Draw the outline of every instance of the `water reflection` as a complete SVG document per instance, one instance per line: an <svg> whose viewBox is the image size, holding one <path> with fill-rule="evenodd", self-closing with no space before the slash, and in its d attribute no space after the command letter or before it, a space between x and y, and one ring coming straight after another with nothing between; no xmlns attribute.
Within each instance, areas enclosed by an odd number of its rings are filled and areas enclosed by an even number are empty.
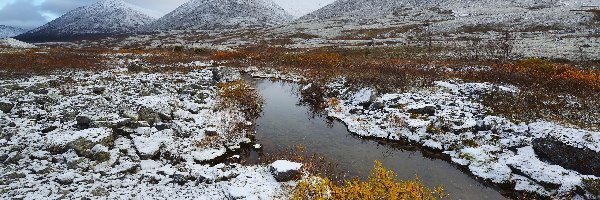
<svg viewBox="0 0 600 200"><path fill-rule="evenodd" d="M264 79L254 79L255 85L264 99L265 103L262 116L257 120L257 129L256 142L264 147L260 152L246 152L246 156L255 157L265 154L276 153L284 150L293 145L304 145L309 152L318 153L335 161L339 169L346 171L348 175L363 178L367 178L373 166L373 160L379 160L389 169L395 171L400 179L412 179L417 175L427 185L431 187L442 185L446 186L446 191L451 194L451 199L506 199L499 191L484 185L445 160L439 158L443 157L438 153L425 151L418 147L413 145L374 139L364 139L350 133L343 123L326 118L314 112L307 106L299 103L298 85L291 83L280 82Z"/></svg>

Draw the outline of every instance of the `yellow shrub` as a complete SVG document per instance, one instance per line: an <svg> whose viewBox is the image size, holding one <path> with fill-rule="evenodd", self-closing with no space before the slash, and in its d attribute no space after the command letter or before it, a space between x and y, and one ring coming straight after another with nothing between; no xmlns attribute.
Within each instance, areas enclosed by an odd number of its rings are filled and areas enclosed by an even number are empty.
<svg viewBox="0 0 600 200"><path fill-rule="evenodd" d="M523 60L516 63L516 67L522 69L529 69L544 73L556 73L558 69L556 65L552 63L542 59L538 58L528 58L530 59Z"/></svg>
<svg viewBox="0 0 600 200"><path fill-rule="evenodd" d="M388 171L379 161L375 161L374 171L371 174L368 181L362 181L356 180L348 181L342 186L338 186L328 179L317 176L307 176L301 180L299 182L293 193L293 199L334 199L338 200L355 199L366 199L370 200L381 199L397 200L404 199L427 200L446 197L443 187L432 189L426 187L423 183L419 181L418 177L413 180L405 181L398 181L396 177L396 173L392 171Z"/></svg>
<svg viewBox="0 0 600 200"><path fill-rule="evenodd" d="M257 91L242 80L232 82L219 84L219 88L220 104L221 107L238 107L244 114L247 119L255 119L262 111L262 105L263 101Z"/></svg>

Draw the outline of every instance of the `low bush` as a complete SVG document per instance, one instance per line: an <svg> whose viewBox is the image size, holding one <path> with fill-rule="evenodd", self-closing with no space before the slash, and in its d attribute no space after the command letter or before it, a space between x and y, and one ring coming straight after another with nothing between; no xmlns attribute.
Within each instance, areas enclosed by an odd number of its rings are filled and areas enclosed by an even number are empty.
<svg viewBox="0 0 600 200"><path fill-rule="evenodd" d="M376 200L380 199L397 200L404 199L427 200L447 197L442 186L432 189L425 186L417 177L413 180L403 181L399 181L395 172L389 171L383 166L381 162L375 161L374 170L367 181L361 181L357 179L345 182L342 186L338 186L327 178L323 178L318 176L306 176L298 182L293 194L293 199L334 199L338 200L353 199L359 199Z"/></svg>
<svg viewBox="0 0 600 200"><path fill-rule="evenodd" d="M262 111L262 106L263 100L256 90L242 80L226 83L222 83L218 85L219 89L219 95L220 99L219 104L222 108L225 107L229 108L236 107L240 109L243 113L246 119L255 119L259 116Z"/></svg>

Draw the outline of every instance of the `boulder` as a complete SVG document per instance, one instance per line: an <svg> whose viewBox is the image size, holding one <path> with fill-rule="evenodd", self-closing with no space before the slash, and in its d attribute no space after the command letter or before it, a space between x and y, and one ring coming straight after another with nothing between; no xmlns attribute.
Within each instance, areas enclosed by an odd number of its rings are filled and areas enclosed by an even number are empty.
<svg viewBox="0 0 600 200"><path fill-rule="evenodd" d="M277 181L282 182L287 182L293 180L297 180L300 176L300 171L303 165L302 163L298 163L285 160L280 160L273 162L270 166L270 171L271 173Z"/></svg>
<svg viewBox="0 0 600 200"><path fill-rule="evenodd" d="M433 105L418 105L416 106L410 106L407 111L408 112L414 114L418 114L431 116L435 115L436 109L437 108Z"/></svg>
<svg viewBox="0 0 600 200"><path fill-rule="evenodd" d="M108 148L100 144L96 144L91 150L92 154L91 159L100 162L108 161L110 159L110 155L109 150Z"/></svg>
<svg viewBox="0 0 600 200"><path fill-rule="evenodd" d="M91 128L90 127L91 122L92 124L92 119L90 117L81 115L76 117L76 120L78 128L83 129Z"/></svg>
<svg viewBox="0 0 600 200"><path fill-rule="evenodd" d="M180 185L184 185L189 182L191 181L195 181L197 179L189 174L190 173L175 172L172 177L173 178L173 182L178 184Z"/></svg>
<svg viewBox="0 0 600 200"><path fill-rule="evenodd" d="M106 89L105 87L94 87L93 89L92 87L92 91L94 94L98 94L98 95L103 93Z"/></svg>
<svg viewBox="0 0 600 200"><path fill-rule="evenodd" d="M162 115L157 112L154 111L154 110L147 108L143 107L145 108L141 108L138 112L139 120L148 122L150 125L154 125L154 124L162 121L162 118L165 118L165 115Z"/></svg>
<svg viewBox="0 0 600 200"><path fill-rule="evenodd" d="M8 114L9 113L10 113L14 106L13 104L6 102L0 102L0 111L1 111Z"/></svg>
<svg viewBox="0 0 600 200"><path fill-rule="evenodd" d="M56 177L55 181L60 184L65 185L72 184L75 178L76 174L72 172L66 172Z"/></svg>
<svg viewBox="0 0 600 200"><path fill-rule="evenodd" d="M585 175L591 175L600 176L600 153L589 149L584 149L571 146L551 138L537 138L532 141L534 152L541 158L549 162L578 172Z"/></svg>
<svg viewBox="0 0 600 200"><path fill-rule="evenodd" d="M210 128L205 129L205 135L209 137L219 136L218 135L217 129L213 127L208 127Z"/></svg>

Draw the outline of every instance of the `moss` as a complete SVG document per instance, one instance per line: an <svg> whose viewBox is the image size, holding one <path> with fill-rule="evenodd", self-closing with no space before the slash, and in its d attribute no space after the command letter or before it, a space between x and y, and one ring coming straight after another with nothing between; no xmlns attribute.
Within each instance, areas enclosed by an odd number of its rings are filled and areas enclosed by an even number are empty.
<svg viewBox="0 0 600 200"><path fill-rule="evenodd" d="M110 158L110 153L108 152L99 152L94 155L94 159L99 162L104 162L109 160Z"/></svg>
<svg viewBox="0 0 600 200"><path fill-rule="evenodd" d="M107 196L109 195L109 192L103 187L96 187L95 189L91 191L91 193L94 197Z"/></svg>
<svg viewBox="0 0 600 200"><path fill-rule="evenodd" d="M464 146L471 147L478 147L479 145L475 140L471 139L466 139L468 140L463 140L462 143Z"/></svg>
<svg viewBox="0 0 600 200"><path fill-rule="evenodd" d="M582 180L584 188L590 193L595 196L596 196L596 198L600 197L600 179L584 179Z"/></svg>

